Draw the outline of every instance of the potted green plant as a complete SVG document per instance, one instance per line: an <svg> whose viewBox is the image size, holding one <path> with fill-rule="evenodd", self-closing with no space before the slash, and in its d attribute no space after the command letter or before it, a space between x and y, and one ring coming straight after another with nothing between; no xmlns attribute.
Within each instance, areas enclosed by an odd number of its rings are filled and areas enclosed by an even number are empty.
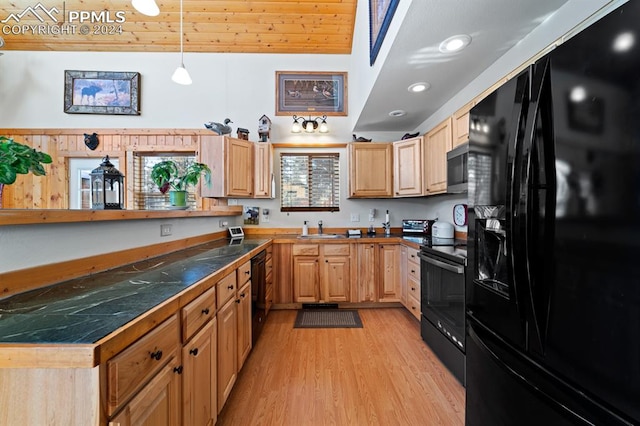
<svg viewBox="0 0 640 426"><path fill-rule="evenodd" d="M204 175L207 183L210 183L211 170L206 164L194 162L189 164L184 170L174 161L170 160L164 160L154 165L152 169L151 176L152 181L157 185L161 193L165 193L169 191L171 205L177 207L186 207L187 195L187 189L189 185L195 186L198 182L201 176Z"/></svg>
<svg viewBox="0 0 640 426"><path fill-rule="evenodd" d="M27 174L30 172L37 176L47 175L43 165L52 163L52 159L50 155L32 148L26 145L16 142L11 137L0 136L0 208L2 208L2 193L5 185L10 185L15 182L18 174Z"/></svg>

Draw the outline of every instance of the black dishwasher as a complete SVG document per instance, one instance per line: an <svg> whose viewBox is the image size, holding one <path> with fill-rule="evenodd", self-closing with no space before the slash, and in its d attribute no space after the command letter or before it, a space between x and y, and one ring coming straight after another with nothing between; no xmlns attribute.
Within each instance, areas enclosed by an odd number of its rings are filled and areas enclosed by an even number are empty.
<svg viewBox="0 0 640 426"><path fill-rule="evenodd" d="M251 259L251 277L252 299L252 339L253 345L255 345L260 334L266 317L265 311L266 303L266 270L265 266L266 262L266 251L263 250Z"/></svg>

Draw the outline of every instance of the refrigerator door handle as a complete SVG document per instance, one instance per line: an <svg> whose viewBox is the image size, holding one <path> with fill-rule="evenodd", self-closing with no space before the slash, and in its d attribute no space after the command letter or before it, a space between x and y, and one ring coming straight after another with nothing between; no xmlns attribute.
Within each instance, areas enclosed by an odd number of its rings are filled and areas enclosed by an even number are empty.
<svg viewBox="0 0 640 426"><path fill-rule="evenodd" d="M518 226L520 230L521 272L526 274L526 291L529 308L528 318L534 328L530 344L536 344L532 348L543 355L546 341L550 293L548 280L542 279L547 266L538 255L545 252L548 259L548 252L555 213L555 167L553 149L549 64L549 58L545 58L535 66L532 81L531 103L528 114L523 149L524 162L521 169L522 174L519 180L520 197L524 199L519 205L520 213ZM540 192L544 193L544 224L540 230Z"/></svg>

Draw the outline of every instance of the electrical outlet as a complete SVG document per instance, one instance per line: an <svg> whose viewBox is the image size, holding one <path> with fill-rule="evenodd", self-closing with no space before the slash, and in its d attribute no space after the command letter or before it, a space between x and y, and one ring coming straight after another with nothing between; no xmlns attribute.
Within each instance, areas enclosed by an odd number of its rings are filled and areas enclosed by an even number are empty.
<svg viewBox="0 0 640 426"><path fill-rule="evenodd" d="M356 213L351 213L351 222L359 222L360 220L360 215Z"/></svg>
<svg viewBox="0 0 640 426"><path fill-rule="evenodd" d="M219 222L219 226L220 228L224 228L228 227L229 224L228 221L224 220L220 220Z"/></svg>
<svg viewBox="0 0 640 426"><path fill-rule="evenodd" d="M269 215L263 215L262 220L263 223L269 223Z"/></svg>
<svg viewBox="0 0 640 426"><path fill-rule="evenodd" d="M160 236L168 236L172 235L172 225L170 224L161 224L160 229Z"/></svg>

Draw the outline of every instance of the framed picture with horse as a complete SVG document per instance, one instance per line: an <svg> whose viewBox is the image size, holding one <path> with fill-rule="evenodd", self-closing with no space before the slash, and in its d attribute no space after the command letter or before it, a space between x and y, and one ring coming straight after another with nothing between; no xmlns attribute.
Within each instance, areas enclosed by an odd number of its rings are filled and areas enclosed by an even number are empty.
<svg viewBox="0 0 640 426"><path fill-rule="evenodd" d="M64 113L123 115L140 115L140 74L136 72L86 71L65 70Z"/></svg>

